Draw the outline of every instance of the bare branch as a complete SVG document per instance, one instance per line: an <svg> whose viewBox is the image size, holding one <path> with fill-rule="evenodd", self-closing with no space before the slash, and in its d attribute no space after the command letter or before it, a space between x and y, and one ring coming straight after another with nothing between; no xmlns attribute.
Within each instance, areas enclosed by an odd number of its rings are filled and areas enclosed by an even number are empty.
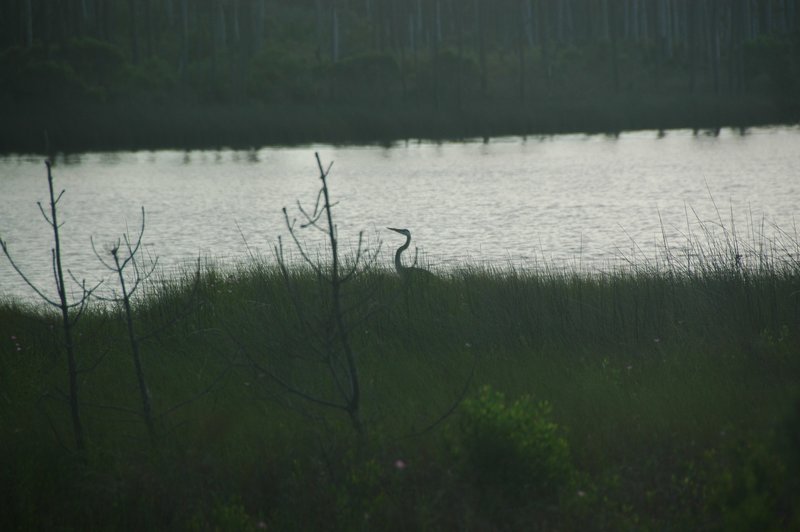
<svg viewBox="0 0 800 532"><path fill-rule="evenodd" d="M321 274L321 270L320 266L309 257L306 252L299 240L296 233L293 228L293 224L290 224L286 208L283 208L283 211L288 230L295 244L298 251L301 255L305 262L311 266L313 270L319 274Z"/></svg>
<svg viewBox="0 0 800 532"><path fill-rule="evenodd" d="M357 272L362 253L363 231L359 231L359 237L356 252L356 254L352 268L342 277L342 282L348 282Z"/></svg>
<svg viewBox="0 0 800 532"><path fill-rule="evenodd" d="M49 224L52 228L54 225L52 221L48 216L42 206L41 202L37 202L37 205L42 215L48 224Z"/></svg>
<svg viewBox="0 0 800 532"><path fill-rule="evenodd" d="M140 247L142 240L145 228L145 210L143 206L141 207L142 219L141 226L140 230L135 246L131 247L127 232L124 236L125 241L128 253L128 257L123 261L121 265L121 269L124 269L131 260L133 260Z"/></svg>
<svg viewBox="0 0 800 532"><path fill-rule="evenodd" d="M111 271L115 271L115 268L107 263L105 261L97 250L92 236L90 236L90 242L93 252L100 263L106 268ZM117 242L116 246L119 246L119 242Z"/></svg>
<svg viewBox="0 0 800 532"><path fill-rule="evenodd" d="M211 392L224 378L230 370L231 366L228 366L205 388L190 398L180 402L166 409L157 416L156 419L160 419L164 418L173 412L196 401Z"/></svg>
<svg viewBox="0 0 800 532"><path fill-rule="evenodd" d="M319 227L317 224L320 218L324 212L323 210L317 211L315 206L315 212L311 215L306 212L299 200L298 199L297 204L298 209L306 219L306 223L300 225L302 229L312 226L324 232L326 232L324 228Z"/></svg>
<svg viewBox="0 0 800 532"><path fill-rule="evenodd" d="M245 356L255 369L262 373L288 392L314 403L324 406L347 411L347 405L343 405L313 396L302 391L284 380L271 371L259 364L249 353L243 345L236 339L231 336L231 340L238 345L241 353Z"/></svg>
<svg viewBox="0 0 800 532"><path fill-rule="evenodd" d="M119 412L134 415L140 418L142 414L137 410L115 405L108 405L83 401L81 401L81 405L99 409L116 411Z"/></svg>
<svg viewBox="0 0 800 532"><path fill-rule="evenodd" d="M32 283L13 260L8 249L7 244L4 240L0 239L0 246L12 267L22 279L39 297L52 306L58 307L61 305L45 295L43 293L37 286Z"/></svg>
<svg viewBox="0 0 800 532"><path fill-rule="evenodd" d="M462 403L468 392L474 377L478 359L477 355L473 352L473 363L468 377L461 391L448 409L434 421L424 428L418 431L406 435L397 439L399 441L421 436L431 431L453 414L461 403Z"/></svg>

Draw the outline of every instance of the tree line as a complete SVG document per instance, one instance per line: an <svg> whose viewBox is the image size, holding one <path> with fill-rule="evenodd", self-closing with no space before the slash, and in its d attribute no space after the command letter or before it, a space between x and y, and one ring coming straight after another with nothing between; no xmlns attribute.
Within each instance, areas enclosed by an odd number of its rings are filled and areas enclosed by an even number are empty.
<svg viewBox="0 0 800 532"><path fill-rule="evenodd" d="M612 93L630 89L745 92L762 75L786 94L798 86L797 36L800 31L800 0L162 0L8 0L0 4L0 49L16 51L68 46L77 40L112 44L120 53L119 61L143 70L146 78L156 69L169 86L193 86L210 97L224 100L254 98L266 101L338 99L372 96L385 102L401 100L462 103L465 98L498 97L523 100L579 84Z"/></svg>

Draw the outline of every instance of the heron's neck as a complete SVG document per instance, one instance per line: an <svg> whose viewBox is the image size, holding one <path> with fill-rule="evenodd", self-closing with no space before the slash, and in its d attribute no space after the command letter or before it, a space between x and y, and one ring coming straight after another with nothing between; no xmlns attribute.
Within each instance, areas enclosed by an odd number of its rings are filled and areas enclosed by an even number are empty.
<svg viewBox="0 0 800 532"><path fill-rule="evenodd" d="M398 248L395 255L395 263L396 269L398 273L402 272L405 268L402 266L401 257L402 254L410 245L411 238L409 234L404 245Z"/></svg>

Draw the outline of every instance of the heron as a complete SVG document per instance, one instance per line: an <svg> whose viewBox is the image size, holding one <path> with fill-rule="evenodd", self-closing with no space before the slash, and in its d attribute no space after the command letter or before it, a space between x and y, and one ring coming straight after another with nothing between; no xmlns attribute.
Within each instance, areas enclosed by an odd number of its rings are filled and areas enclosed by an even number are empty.
<svg viewBox="0 0 800 532"><path fill-rule="evenodd" d="M405 243L396 250L395 257L395 267L398 274L401 278L406 279L412 276L421 276L430 277L434 275L429 271L421 268L412 266L408 267L402 265L401 257L403 252L410 246L411 240L411 232L407 229L388 227L386 228L397 233L404 235L406 239Z"/></svg>

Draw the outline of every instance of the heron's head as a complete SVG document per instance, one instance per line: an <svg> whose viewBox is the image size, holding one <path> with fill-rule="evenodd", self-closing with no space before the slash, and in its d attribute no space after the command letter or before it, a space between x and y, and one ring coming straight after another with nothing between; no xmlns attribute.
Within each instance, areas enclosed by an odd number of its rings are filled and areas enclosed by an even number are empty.
<svg viewBox="0 0 800 532"><path fill-rule="evenodd" d="M390 230L406 236L410 238L410 231L407 229L403 229L388 227L386 228Z"/></svg>

